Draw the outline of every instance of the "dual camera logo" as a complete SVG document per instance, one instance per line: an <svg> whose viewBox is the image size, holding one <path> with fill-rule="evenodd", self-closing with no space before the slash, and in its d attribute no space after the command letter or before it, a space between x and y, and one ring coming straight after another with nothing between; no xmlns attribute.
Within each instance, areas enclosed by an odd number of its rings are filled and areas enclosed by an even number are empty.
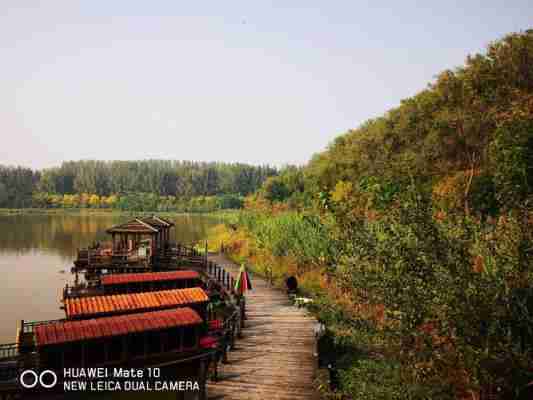
<svg viewBox="0 0 533 400"><path fill-rule="evenodd" d="M50 370L45 370L39 373L39 374L33 370L29 369L22 372L19 377L19 381L22 386L27 389L32 389L38 386L45 389L50 389L54 387L57 383L58 379L56 373Z"/></svg>

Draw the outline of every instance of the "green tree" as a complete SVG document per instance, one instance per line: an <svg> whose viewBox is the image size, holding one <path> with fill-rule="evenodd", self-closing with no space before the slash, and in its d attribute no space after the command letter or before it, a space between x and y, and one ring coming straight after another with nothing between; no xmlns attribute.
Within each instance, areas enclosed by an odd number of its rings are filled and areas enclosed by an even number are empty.
<svg viewBox="0 0 533 400"><path fill-rule="evenodd" d="M271 202L276 201L283 201L288 198L290 193L288 188L286 184L278 177L269 177L265 182L262 189L265 198Z"/></svg>
<svg viewBox="0 0 533 400"><path fill-rule="evenodd" d="M494 172L494 182L496 189L496 195L498 200L501 205L507 208L513 208L525 204L528 199L531 203L533 192L533 120L526 120L520 119L507 122L497 130L495 139L491 147L491 153Z"/></svg>

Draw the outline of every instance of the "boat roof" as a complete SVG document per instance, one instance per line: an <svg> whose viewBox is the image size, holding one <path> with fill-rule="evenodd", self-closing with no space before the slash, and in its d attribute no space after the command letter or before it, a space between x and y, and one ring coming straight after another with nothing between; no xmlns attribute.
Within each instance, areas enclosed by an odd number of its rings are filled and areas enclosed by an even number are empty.
<svg viewBox="0 0 533 400"><path fill-rule="evenodd" d="M191 270L181 270L177 271L159 272L136 273L114 274L106 275L102 276L101 280L102 286L145 282L168 281L173 281L199 278L199 273Z"/></svg>
<svg viewBox="0 0 533 400"><path fill-rule="evenodd" d="M165 329L177 327L190 326L201 324L203 320L193 309L186 307L176 309L108 317L87 320L75 321L59 321L37 326L35 328L35 340L37 346L55 345L64 343L103 338L123 335L131 333Z"/></svg>
<svg viewBox="0 0 533 400"><path fill-rule="evenodd" d="M64 303L67 319L73 319L90 318L98 316L139 312L157 309L163 309L205 302L210 299L203 289L199 287L194 288L178 289L148 292L87 297L65 299Z"/></svg>

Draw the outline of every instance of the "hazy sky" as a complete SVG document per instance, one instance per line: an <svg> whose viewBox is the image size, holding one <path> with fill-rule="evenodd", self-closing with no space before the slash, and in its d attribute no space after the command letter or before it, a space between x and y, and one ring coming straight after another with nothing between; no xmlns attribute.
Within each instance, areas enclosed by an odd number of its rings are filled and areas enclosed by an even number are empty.
<svg viewBox="0 0 533 400"><path fill-rule="evenodd" d="M0 0L0 164L22 165L39 168L57 165L65 159L135 159L158 158L281 164L306 162L314 153L323 150L334 137L399 104L400 100L422 90L441 70L461 65L468 53L483 51L487 43L511 32L533 28L533 4L531 0L483 1L332 1L255 1L108 0L58 1Z"/></svg>

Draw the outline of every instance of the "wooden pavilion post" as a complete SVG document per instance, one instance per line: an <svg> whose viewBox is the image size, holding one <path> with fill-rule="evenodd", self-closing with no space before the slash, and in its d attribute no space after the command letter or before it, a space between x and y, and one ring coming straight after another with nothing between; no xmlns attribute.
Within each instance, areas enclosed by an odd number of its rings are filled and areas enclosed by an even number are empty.
<svg viewBox="0 0 533 400"><path fill-rule="evenodd" d="M155 234L152 234L152 255L151 255L152 263L152 265L154 261L156 256L158 246L157 243L157 233L153 233Z"/></svg>

